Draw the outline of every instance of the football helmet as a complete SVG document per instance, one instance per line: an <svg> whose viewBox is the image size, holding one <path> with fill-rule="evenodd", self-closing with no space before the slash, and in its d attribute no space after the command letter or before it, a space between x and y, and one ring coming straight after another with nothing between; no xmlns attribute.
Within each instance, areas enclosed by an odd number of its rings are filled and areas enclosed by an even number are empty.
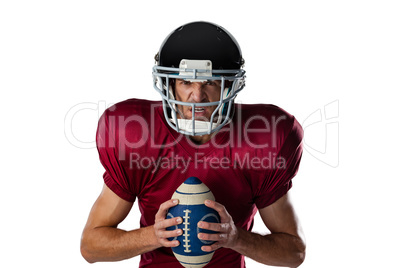
<svg viewBox="0 0 402 268"><path fill-rule="evenodd" d="M201 21L186 24L178 28L167 36L155 57L156 64L153 68L154 89L162 96L164 114L169 126L181 133L194 136L210 134L221 129L225 124L229 123L234 112L234 100L237 95L245 86L245 72L242 68L244 63L240 47L234 37L225 29L215 24ZM220 101L206 102L188 102L180 101L175 98L175 79L181 79L191 82L202 82L214 80L220 80ZM216 107L212 113L211 117L201 120L195 116L196 109L200 110L205 106ZM192 115L191 119L185 119L180 111L179 106L191 106Z"/></svg>

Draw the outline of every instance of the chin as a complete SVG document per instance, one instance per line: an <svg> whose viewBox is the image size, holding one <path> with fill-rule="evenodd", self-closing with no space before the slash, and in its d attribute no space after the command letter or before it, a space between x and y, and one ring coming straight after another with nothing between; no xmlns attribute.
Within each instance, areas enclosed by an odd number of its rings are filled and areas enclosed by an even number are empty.
<svg viewBox="0 0 402 268"><path fill-rule="evenodd" d="M209 122L210 120L206 118L202 117L201 118L195 117L195 121L200 121Z"/></svg>
<svg viewBox="0 0 402 268"><path fill-rule="evenodd" d="M202 121L209 122L211 117L211 115L195 115L195 117L194 117L196 121ZM185 118L190 120L192 119L192 115L190 112L189 115Z"/></svg>

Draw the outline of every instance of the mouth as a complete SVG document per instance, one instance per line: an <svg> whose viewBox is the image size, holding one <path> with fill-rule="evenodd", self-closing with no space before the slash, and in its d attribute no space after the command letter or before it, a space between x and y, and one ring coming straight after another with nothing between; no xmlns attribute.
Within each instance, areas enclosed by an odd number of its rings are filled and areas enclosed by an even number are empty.
<svg viewBox="0 0 402 268"><path fill-rule="evenodd" d="M216 106L195 106L194 109L194 118L195 120L204 121L209 121L212 113ZM193 116L193 107L191 106L182 106L181 111L181 117L187 119L191 119Z"/></svg>
<svg viewBox="0 0 402 268"><path fill-rule="evenodd" d="M205 108L201 107L197 107L196 109L195 107L195 113L201 113L205 111Z"/></svg>
<svg viewBox="0 0 402 268"><path fill-rule="evenodd" d="M206 117L207 111L207 107L195 107L194 110L194 114L196 118L205 117ZM192 115L192 107L191 108L190 106L189 111Z"/></svg>

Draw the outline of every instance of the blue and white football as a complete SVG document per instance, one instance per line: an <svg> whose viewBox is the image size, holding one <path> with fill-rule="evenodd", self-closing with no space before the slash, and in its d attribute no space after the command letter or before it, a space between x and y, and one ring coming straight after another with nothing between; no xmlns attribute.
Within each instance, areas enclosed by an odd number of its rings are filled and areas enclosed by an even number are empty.
<svg viewBox="0 0 402 268"><path fill-rule="evenodd" d="M203 267L209 263L213 256L214 252L205 252L201 250L201 247L205 245L210 245L214 243L214 241L206 241L198 239L198 233L214 233L214 232L200 228L197 225L199 221L204 221L208 222L219 223L220 219L219 215L215 210L205 206L204 202L206 199L215 200L213 195L209 188L196 177L189 177L184 183L179 186L171 198L179 200L179 204L169 209L168 213L166 218L182 217L183 220L181 224L167 228L167 230L182 229L184 234L169 240L178 240L180 245L172 248L173 252L175 256L182 266L192 268L199 268Z"/></svg>

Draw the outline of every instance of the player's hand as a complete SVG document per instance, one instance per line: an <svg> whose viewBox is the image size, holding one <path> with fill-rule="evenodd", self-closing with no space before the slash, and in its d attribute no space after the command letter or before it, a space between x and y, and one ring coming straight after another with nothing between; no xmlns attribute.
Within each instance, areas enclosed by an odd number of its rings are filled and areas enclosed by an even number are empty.
<svg viewBox="0 0 402 268"><path fill-rule="evenodd" d="M166 219L167 211L168 213L169 208L176 206L178 204L178 200L173 200L173 199L165 202L161 204L159 209L155 216L155 222L154 227L155 235L160 246L167 247L177 247L180 243L178 240L170 241L166 238L176 237L182 234L182 230L178 229L170 231L167 231L166 228L180 224L183 218L179 217L168 219Z"/></svg>
<svg viewBox="0 0 402 268"><path fill-rule="evenodd" d="M218 241L211 245L207 246L203 246L201 249L208 252L213 251L221 247L230 248L234 246L237 240L238 236L238 231L230 215L227 211L225 207L217 202L209 200L205 200L205 205L215 210L219 213L221 219L221 223L213 223L200 221L198 224L198 227L209 230L218 232L214 234L199 233L198 238L203 240L212 241Z"/></svg>

